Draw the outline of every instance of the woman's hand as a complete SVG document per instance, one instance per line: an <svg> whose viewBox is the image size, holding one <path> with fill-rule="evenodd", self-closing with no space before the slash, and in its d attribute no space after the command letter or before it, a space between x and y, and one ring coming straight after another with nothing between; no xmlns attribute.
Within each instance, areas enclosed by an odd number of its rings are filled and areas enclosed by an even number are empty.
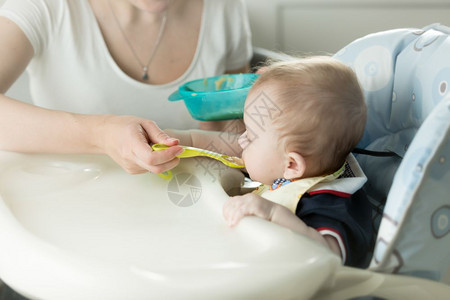
<svg viewBox="0 0 450 300"><path fill-rule="evenodd" d="M175 157L182 152L183 148L178 146L178 140L169 136L164 132L152 121L131 116L106 116L101 125L99 144L102 152L108 155L129 173L134 174L144 173L149 171L153 173L160 173L173 168L179 163L179 158ZM166 150L153 152L150 145L155 143L159 143L173 146Z"/></svg>

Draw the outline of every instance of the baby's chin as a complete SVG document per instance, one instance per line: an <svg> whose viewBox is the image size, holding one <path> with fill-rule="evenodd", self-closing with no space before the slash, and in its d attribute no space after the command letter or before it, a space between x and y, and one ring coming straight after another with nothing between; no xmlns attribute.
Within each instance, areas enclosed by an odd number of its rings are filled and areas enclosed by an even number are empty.
<svg viewBox="0 0 450 300"><path fill-rule="evenodd" d="M250 173L249 175L250 179L254 181L259 182L266 185L272 185L272 183L278 178L272 178L274 179L268 178L261 178L257 176L252 176Z"/></svg>

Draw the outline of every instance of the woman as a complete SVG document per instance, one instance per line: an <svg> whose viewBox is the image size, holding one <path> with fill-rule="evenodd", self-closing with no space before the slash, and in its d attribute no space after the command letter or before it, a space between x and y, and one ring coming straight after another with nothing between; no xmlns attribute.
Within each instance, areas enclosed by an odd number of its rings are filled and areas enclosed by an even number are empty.
<svg viewBox="0 0 450 300"><path fill-rule="evenodd" d="M164 151L152 152L149 143L162 143L175 146L179 140L170 137L158 128L157 124L163 128L194 128L199 126L188 114L182 102L169 103L166 98L183 82L203 77L235 72L247 72L251 54L250 35L245 7L241 0L35 0L8 0L0 10L0 118L0 149L24 152L81 153L94 153L107 154L129 173L140 173L149 171L157 173L173 168L179 161L175 156L183 150L176 146ZM26 104L3 95L27 67L30 79L30 90L35 106Z"/></svg>

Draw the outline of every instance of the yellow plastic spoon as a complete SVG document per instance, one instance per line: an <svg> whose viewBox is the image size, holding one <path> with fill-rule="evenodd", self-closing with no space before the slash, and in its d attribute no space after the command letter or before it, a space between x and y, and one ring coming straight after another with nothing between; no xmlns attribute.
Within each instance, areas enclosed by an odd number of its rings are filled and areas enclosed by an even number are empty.
<svg viewBox="0 0 450 300"><path fill-rule="evenodd" d="M185 150L180 154L176 157L183 158L193 157L200 156L204 156L208 157L213 158L232 168L244 168L244 163L242 159L234 156L230 156L203 149L187 146L183 146L179 145ZM171 147L163 144L155 144L151 146L154 151L158 151L166 149Z"/></svg>

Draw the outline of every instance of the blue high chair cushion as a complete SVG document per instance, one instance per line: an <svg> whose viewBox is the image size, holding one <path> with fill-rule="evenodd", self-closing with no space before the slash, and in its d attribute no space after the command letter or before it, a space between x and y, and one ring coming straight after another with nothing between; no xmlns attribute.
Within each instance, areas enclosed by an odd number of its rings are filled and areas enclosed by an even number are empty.
<svg viewBox="0 0 450 300"><path fill-rule="evenodd" d="M353 68L359 79L365 95L368 109L368 118L365 133L358 147L373 150L394 152L397 156L386 158L359 155L357 158L368 178L366 191L374 206L384 208L371 267L375 270L415 275L439 280L450 266L450 198L447 193L450 182L450 149L449 145L450 109L450 28L437 24L433 24L422 29L398 29L371 34L355 41L336 53L335 57Z"/></svg>
<svg viewBox="0 0 450 300"><path fill-rule="evenodd" d="M397 171L385 207L372 264L375 269L386 270L438 280L446 273L450 265L450 198L449 194L450 174L450 93L434 108L420 128L412 142Z"/></svg>

